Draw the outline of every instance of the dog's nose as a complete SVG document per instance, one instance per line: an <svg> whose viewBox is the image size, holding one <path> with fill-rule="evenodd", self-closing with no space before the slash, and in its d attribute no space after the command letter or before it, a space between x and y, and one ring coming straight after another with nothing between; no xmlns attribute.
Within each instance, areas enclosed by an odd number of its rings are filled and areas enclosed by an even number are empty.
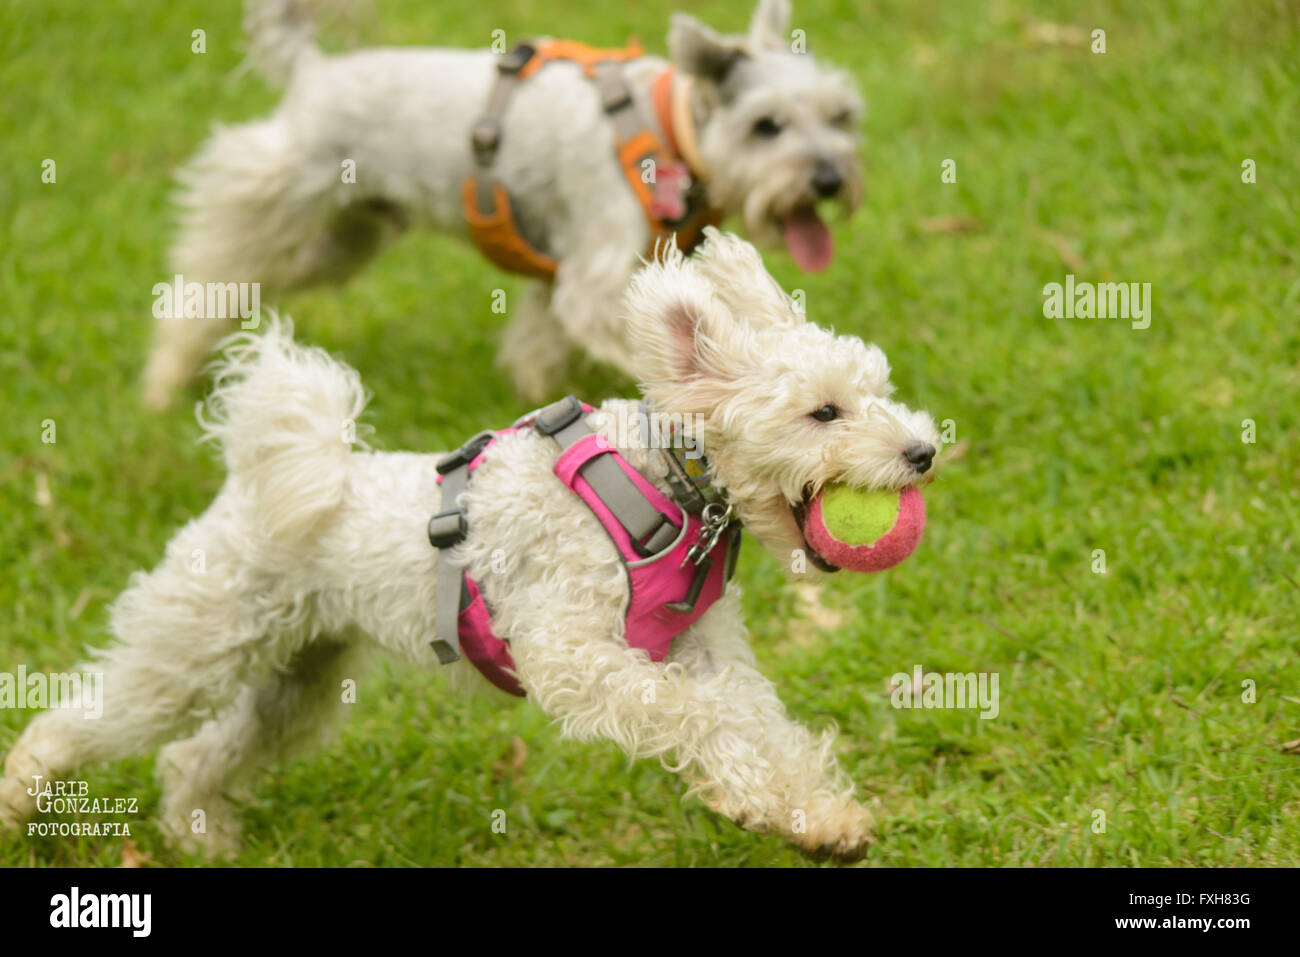
<svg viewBox="0 0 1300 957"><path fill-rule="evenodd" d="M839 192L843 185L843 179L839 172L831 164L824 162L819 162L814 171L812 179L812 185L818 196L822 198L829 198Z"/></svg>
<svg viewBox="0 0 1300 957"><path fill-rule="evenodd" d="M921 473L928 471L931 466L936 450L931 444L918 442L910 446L903 452L903 456L911 466Z"/></svg>

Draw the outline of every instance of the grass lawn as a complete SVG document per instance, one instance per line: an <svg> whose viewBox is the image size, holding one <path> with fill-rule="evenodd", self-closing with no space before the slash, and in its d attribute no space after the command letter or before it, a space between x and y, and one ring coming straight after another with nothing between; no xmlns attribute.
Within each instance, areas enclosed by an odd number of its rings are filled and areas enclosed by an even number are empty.
<svg viewBox="0 0 1300 957"><path fill-rule="evenodd" d="M811 318L878 342L891 358L900 397L950 422L958 445L927 495L929 529L918 554L891 573L798 585L751 542L738 571L759 657L795 715L813 726L840 725L842 759L878 813L880 839L866 865L1293 865L1300 863L1300 756L1281 747L1299 737L1300 371L1300 10L1284 3L1049 3L796 0L795 20L815 52L854 71L868 100L866 207L836 228L837 260L825 274L802 276L782 250L768 264L787 288L804 288ZM16 0L0 27L0 383L0 670L63 671L107 637L106 609L133 570L153 566L174 529L206 507L223 477L188 408L151 415L136 400L155 283L167 278L170 172L196 149L212 122L249 120L274 105L277 92L235 69L242 53L238 3ZM450 699L439 676L383 663L359 679L359 703L335 744L261 779L244 811L244 865L807 865L780 840L743 832L682 797L684 785L653 762L630 764L612 745L567 744L530 703ZM502 319L490 312L492 288L519 289L459 242L411 234L344 289L311 290L285 300L302 337L348 359L371 389L375 447L442 450L523 410L491 362ZM497 27L513 38L542 31L611 46L633 34L661 53L671 3L381 0L371 21L333 30L325 44L486 44ZM0 837L0 864L115 865L139 855L160 865L196 863L164 846L152 818L159 796L150 755L83 772L93 794L139 798L131 839ZM918 664L935 672L998 672L1001 712L893 709L886 682ZM1151 283L1152 322L1045 318L1043 287L1070 274L1080 281ZM704 21L733 32L748 23L748 3L690 3ZM588 399L629 391L612 373L579 368L569 385ZM31 715L0 710L0 752ZM507 834L492 833L492 810L507 811ZM1106 53L1090 52L1092 29L1105 29ZM191 53L191 31L202 28L207 53ZM41 182L44 160L56 161L56 183ZM956 183L941 182L944 160L955 161Z"/></svg>

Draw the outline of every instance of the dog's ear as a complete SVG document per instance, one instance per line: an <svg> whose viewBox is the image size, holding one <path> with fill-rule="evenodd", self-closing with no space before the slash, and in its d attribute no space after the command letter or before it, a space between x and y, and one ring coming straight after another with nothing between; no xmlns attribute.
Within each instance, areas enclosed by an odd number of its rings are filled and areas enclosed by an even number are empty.
<svg viewBox="0 0 1300 957"><path fill-rule="evenodd" d="M743 372L748 351L745 341L747 330L731 313L723 300L716 296L710 280L672 244L653 262L648 264L633 277L624 300L624 315L637 359L639 377L648 394L662 401L665 391L688 385L695 394L703 384L732 381Z"/></svg>
<svg viewBox="0 0 1300 957"><path fill-rule="evenodd" d="M749 41L756 50L784 48L788 42L787 38L791 19L791 6L789 0L760 0L751 21L749 32Z"/></svg>
<svg viewBox="0 0 1300 957"><path fill-rule="evenodd" d="M723 36L688 14L676 13L671 16L668 38L668 48L671 60L678 68L695 77L717 85L722 83L736 63L747 55L743 39Z"/></svg>
<svg viewBox="0 0 1300 957"><path fill-rule="evenodd" d="M758 251L753 245L733 233L724 233L713 227L705 227L705 240L692 255L693 265L710 283L714 295L722 301L736 320L758 327L764 326L789 328L806 321L794 301L768 272Z"/></svg>

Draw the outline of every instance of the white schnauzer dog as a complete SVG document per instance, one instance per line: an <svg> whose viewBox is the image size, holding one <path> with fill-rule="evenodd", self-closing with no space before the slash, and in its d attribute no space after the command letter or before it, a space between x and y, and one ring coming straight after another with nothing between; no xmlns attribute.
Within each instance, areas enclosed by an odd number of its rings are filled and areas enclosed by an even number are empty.
<svg viewBox="0 0 1300 957"><path fill-rule="evenodd" d="M474 581L511 659L506 676L573 739L611 739L633 756L654 756L685 778L707 806L747 829L780 834L809 854L848 862L865 854L873 821L835 757L833 728L816 734L790 719L772 683L756 669L735 584L726 584L660 654L628 644L639 562L630 562L592 506L562 480L563 446L559 423L498 433L486 452L475 442L449 460L426 454L354 450L351 443L366 397L357 373L318 350L296 345L286 324L272 322L264 334L233 337L200 422L223 453L229 477L211 506L177 533L153 572L137 572L110 612L115 643L94 653L86 671L103 673L102 716L96 721L70 710L47 710L34 719L12 747L0 786L0 816L11 828L34 813L33 776L56 781L86 764L118 759L159 746L163 830L183 842L225 852L238 845L238 822L227 795L262 769L323 735L341 710L341 686L369 645L429 668L449 659L437 650L443 581ZM649 496L681 503L670 452L641 430L645 409L695 423L694 441L710 487L729 507L727 514L788 565L805 543L803 507L829 483L913 492L939 440L932 418L893 401L887 359L879 348L807 322L745 241L712 229L692 258L670 246L634 278L623 301L646 403L611 399L576 421L601 451L615 449ZM473 482L448 492L464 526L450 551L430 547L434 523L449 510L441 473L477 455ZM445 667L456 689L489 688L490 669L471 657ZM207 818L204 834L191 833L198 809ZM661 554L682 555L682 532Z"/></svg>
<svg viewBox="0 0 1300 957"><path fill-rule="evenodd" d="M760 0L747 35L721 35L686 14L673 15L668 36L669 61L630 50L597 52L566 41L541 41L504 53L438 48L374 49L327 57L315 45L305 0L249 0L250 60L288 88L270 118L218 130L180 175L183 215L170 261L186 283L260 283L263 295L349 276L408 226L429 227L472 238L496 263L534 277L512 312L499 357L520 394L538 402L549 397L574 347L634 375L633 354L611 308L654 241L676 233L679 248L689 248L703 223L739 214L756 242L782 235L800 267L819 270L832 258L831 236L815 209L826 201L852 213L862 195L858 150L863 104L848 73L824 67L789 36L789 0ZM159 407L198 371L215 342L230 330L225 308L211 314L159 317L144 379L145 401ZM484 192L472 198L465 190L471 181Z"/></svg>

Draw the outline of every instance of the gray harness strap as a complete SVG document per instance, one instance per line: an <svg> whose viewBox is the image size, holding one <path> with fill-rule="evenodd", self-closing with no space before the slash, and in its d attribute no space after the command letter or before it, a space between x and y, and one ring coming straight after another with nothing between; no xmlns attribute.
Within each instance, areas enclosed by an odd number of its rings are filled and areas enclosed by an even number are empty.
<svg viewBox="0 0 1300 957"><path fill-rule="evenodd" d="M447 664L459 659L459 631L458 618L463 598L466 594L463 569L455 565L446 551L439 551L435 599L435 640L433 644L440 663ZM468 470L465 465L446 475L442 484L444 502L453 502L467 484ZM457 513L463 522L463 513Z"/></svg>
<svg viewBox="0 0 1300 957"><path fill-rule="evenodd" d="M463 541L468 533L467 519L458 499L468 486L469 464L488 444L494 436L493 432L485 431L477 434L458 450L439 460L437 470L443 477L441 488L442 509L429 520L428 536L432 545L439 550L435 596L435 638L432 643L440 663L445 665L460 659L459 612L470 603L464 568L453 562L447 552Z"/></svg>
<svg viewBox="0 0 1300 957"><path fill-rule="evenodd" d="M498 58L497 75L483 114L474 124L471 131L471 143L476 167L474 173L476 205L480 215L489 215L494 207L493 186L495 181L491 174L491 169L499 149L503 130L502 119L513 92L519 82L518 74L535 53L534 48L526 44L520 44Z"/></svg>
<svg viewBox="0 0 1300 957"><path fill-rule="evenodd" d="M603 61L594 66L594 81L601 99L602 107L615 129L617 142L628 142L643 129L642 120L637 111L623 71L624 63L617 61Z"/></svg>
<svg viewBox="0 0 1300 957"><path fill-rule="evenodd" d="M636 550L644 556L655 554L672 544L680 530L669 519L649 502L631 479L612 456L602 455L589 461L579 472L582 477L628 533ZM571 395L538 411L534 426L536 432L554 438L562 452L593 432L583 421L583 408L578 399Z"/></svg>

